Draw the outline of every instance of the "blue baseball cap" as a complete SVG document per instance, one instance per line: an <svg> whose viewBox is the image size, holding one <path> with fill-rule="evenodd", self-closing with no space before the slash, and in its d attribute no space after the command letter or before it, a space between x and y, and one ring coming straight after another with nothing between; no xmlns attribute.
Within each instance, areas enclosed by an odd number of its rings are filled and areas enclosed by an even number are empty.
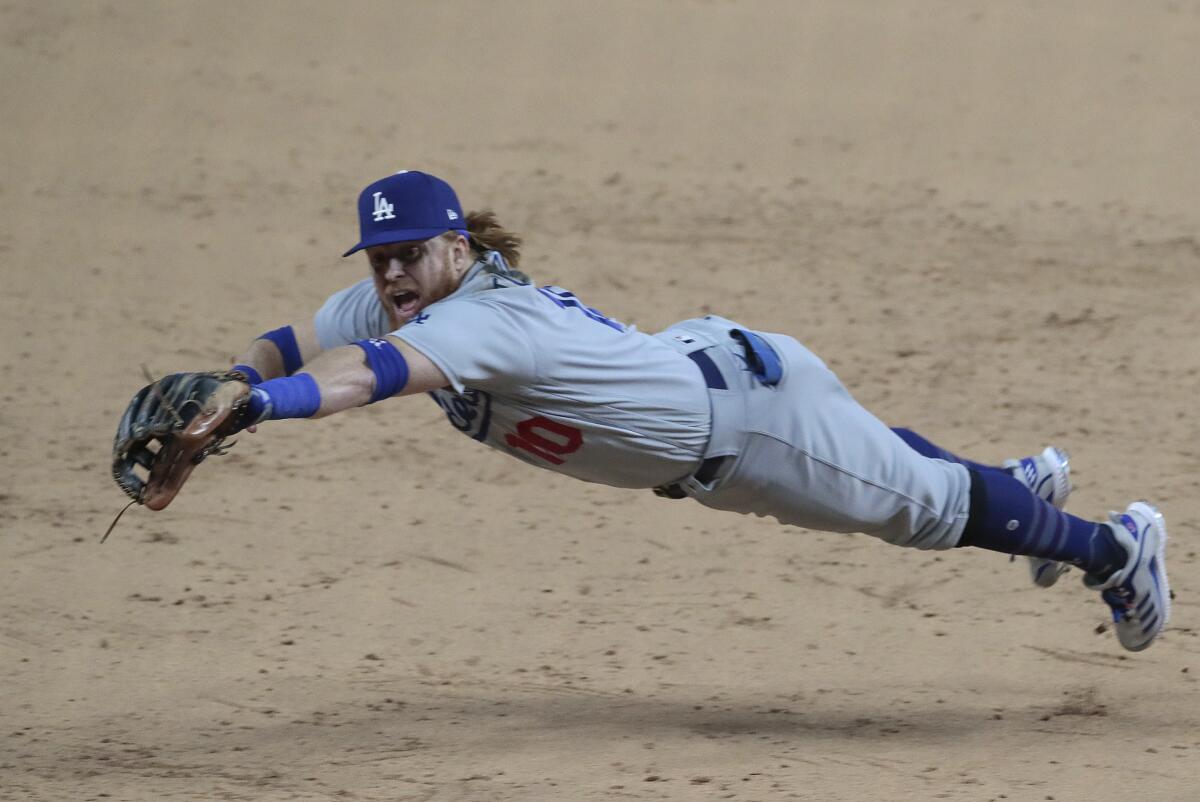
<svg viewBox="0 0 1200 802"><path fill-rule="evenodd" d="M378 245L414 240L425 240L451 230L465 232L464 216L456 194L449 184L437 177L418 171L401 171L366 186L358 198L361 240L342 256L348 256L360 250Z"/></svg>

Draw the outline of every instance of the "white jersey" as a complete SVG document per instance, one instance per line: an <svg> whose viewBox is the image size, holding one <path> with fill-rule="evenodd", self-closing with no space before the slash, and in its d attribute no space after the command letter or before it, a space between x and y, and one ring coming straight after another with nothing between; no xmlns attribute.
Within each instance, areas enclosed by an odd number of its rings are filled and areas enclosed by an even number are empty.
<svg viewBox="0 0 1200 802"><path fill-rule="evenodd" d="M394 332L368 278L332 296L315 316L318 341L324 349L391 333L429 358L445 375L451 386L431 393L454 427L470 437L535 465L581 479L619 487L648 488L674 481L696 470L710 437L711 407L705 380L693 362L661 340L608 318L559 287L535 287L482 262L474 264L455 293L431 305Z"/></svg>

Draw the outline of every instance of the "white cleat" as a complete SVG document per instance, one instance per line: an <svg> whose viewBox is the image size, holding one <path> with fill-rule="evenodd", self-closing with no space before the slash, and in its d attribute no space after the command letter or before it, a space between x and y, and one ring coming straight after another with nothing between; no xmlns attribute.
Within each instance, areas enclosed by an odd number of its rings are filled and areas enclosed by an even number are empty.
<svg viewBox="0 0 1200 802"><path fill-rule="evenodd" d="M1118 639L1124 648L1131 651L1139 651L1148 647L1165 626L1169 618L1171 597L1165 563L1166 527L1163 517L1156 507L1144 501L1131 503L1124 514L1110 513L1110 526L1116 539L1129 555L1125 566L1103 583L1085 574L1084 583L1087 588L1101 591L1102 598L1110 606Z"/></svg>
<svg viewBox="0 0 1200 802"><path fill-rule="evenodd" d="M1072 489L1068 454L1061 449L1047 446L1040 455L1005 461L1002 466L1007 469L1032 492L1058 509L1063 509ZM1031 578L1035 585L1045 588L1053 586L1069 569L1069 565L1053 560L1029 556L1028 560Z"/></svg>

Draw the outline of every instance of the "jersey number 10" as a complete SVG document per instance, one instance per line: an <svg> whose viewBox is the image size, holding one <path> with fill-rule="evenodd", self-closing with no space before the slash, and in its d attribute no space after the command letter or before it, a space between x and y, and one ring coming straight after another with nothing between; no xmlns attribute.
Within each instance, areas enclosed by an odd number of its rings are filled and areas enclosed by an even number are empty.
<svg viewBox="0 0 1200 802"><path fill-rule="evenodd" d="M541 416L520 421L516 426L516 434L506 434L505 441L510 447L526 451L555 465L563 465L563 457L577 451L583 444L582 432L578 429Z"/></svg>

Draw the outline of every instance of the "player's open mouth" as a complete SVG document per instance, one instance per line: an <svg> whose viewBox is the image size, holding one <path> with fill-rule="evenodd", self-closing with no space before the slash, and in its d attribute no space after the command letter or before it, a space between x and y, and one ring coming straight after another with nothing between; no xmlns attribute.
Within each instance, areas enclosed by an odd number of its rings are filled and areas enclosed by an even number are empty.
<svg viewBox="0 0 1200 802"><path fill-rule="evenodd" d="M409 291L404 291L392 294L392 300L397 312L401 315L405 316L414 314L418 309L420 298L417 293Z"/></svg>

